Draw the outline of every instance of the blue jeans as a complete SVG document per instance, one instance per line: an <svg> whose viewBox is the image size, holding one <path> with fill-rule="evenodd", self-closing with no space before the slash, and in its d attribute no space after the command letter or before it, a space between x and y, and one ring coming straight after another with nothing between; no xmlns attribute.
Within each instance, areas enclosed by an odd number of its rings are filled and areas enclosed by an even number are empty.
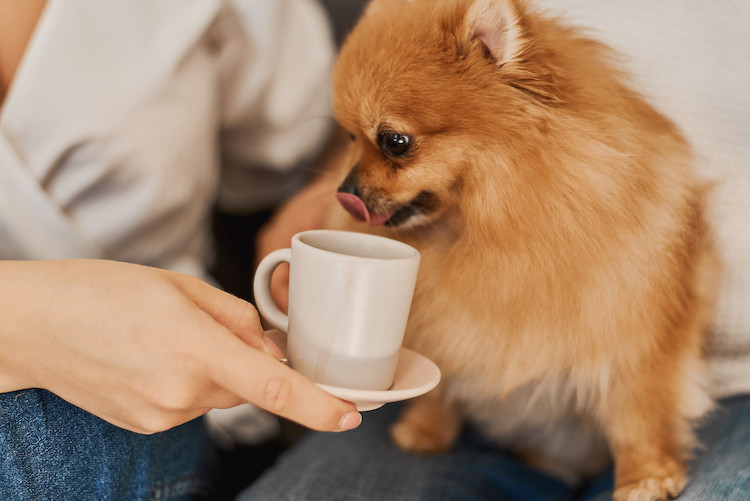
<svg viewBox="0 0 750 501"><path fill-rule="evenodd" d="M44 390L32 389L0 395L0 500L167 500L208 499L211 478L207 460L210 445L201 418L165 432L147 436L120 429L72 405Z"/></svg>
<svg viewBox="0 0 750 501"><path fill-rule="evenodd" d="M430 500L590 500L611 499L614 473L610 470L574 490L518 461L515 457L483 441L470 429L466 430L453 451L442 455L411 455L393 447L386 435L387 428L397 415L400 406L392 404L364 415L364 423L356 430L340 434L310 433L254 484L240 495L241 501L258 500L343 500ZM717 411L706 420L699 433L704 446L692 463L691 481L679 499L688 500L750 500L750 396L724 400Z"/></svg>

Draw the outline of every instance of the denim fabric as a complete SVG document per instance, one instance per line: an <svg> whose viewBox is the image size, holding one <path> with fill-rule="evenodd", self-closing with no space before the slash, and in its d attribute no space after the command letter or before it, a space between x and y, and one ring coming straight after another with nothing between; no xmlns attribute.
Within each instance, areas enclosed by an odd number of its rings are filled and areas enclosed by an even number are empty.
<svg viewBox="0 0 750 501"><path fill-rule="evenodd" d="M171 500L208 499L209 477L206 467L206 455L209 445L202 419L196 420L166 432L147 436L125 431L108 423L44 390L32 389L0 395L0 500Z"/></svg>
<svg viewBox="0 0 750 501"><path fill-rule="evenodd" d="M354 431L338 434L310 433L254 484L240 495L240 501L263 500L367 501L384 500L473 500L590 500L611 499L613 476L611 469L574 491L554 479L528 467L511 455L484 442L470 430L465 431L453 452L441 455L414 455L402 452L391 445L387 435L387 428L397 415L399 405L387 405L382 409L364 414L363 424ZM723 401L719 410L708 419L699 432L704 445L693 463L692 480L680 498L687 500L719 500L726 501L750 499L750 396Z"/></svg>
<svg viewBox="0 0 750 501"><path fill-rule="evenodd" d="M750 499L750 396L744 396L727 399L721 402L715 411L709 415L698 431L702 446L691 463L690 481L678 499L682 501L745 501ZM588 501L603 501L611 499L613 476L612 472L605 472L589 486L588 491L580 498Z"/></svg>
<svg viewBox="0 0 750 501"><path fill-rule="evenodd" d="M713 499L732 500L750 500L750 397L739 397L734 399L726 400L709 422L703 428L700 435L703 442L704 452L699 454L694 460L691 481L681 499L693 501Z"/></svg>

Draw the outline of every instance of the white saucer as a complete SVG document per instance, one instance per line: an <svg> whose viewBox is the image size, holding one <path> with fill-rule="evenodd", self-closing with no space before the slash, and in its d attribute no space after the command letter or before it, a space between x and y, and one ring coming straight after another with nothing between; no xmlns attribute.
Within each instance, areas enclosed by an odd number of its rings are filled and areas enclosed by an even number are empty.
<svg viewBox="0 0 750 501"><path fill-rule="evenodd" d="M388 403L414 398L428 392L437 386L442 375L436 364L426 357L410 349L402 347L393 383L389 390L362 390L318 384L324 390L337 397L354 403L359 411L367 411L379 408ZM286 353L286 335L278 330L271 330L264 333L270 338Z"/></svg>

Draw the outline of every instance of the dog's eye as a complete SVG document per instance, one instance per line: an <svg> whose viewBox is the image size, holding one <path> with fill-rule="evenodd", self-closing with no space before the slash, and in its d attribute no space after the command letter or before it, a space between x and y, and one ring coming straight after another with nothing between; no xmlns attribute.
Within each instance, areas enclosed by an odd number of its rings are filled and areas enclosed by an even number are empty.
<svg viewBox="0 0 750 501"><path fill-rule="evenodd" d="M378 136L378 144L383 152L390 156L402 156L408 151L411 141L409 135L400 134L391 130L382 130Z"/></svg>

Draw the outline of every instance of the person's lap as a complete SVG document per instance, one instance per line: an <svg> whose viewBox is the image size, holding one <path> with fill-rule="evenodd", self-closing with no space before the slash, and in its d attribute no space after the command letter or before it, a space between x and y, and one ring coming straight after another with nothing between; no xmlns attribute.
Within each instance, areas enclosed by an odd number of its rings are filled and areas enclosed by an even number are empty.
<svg viewBox="0 0 750 501"><path fill-rule="evenodd" d="M124 500L147 499L208 499L211 479L206 466L208 444L203 420L196 420L163 433L145 436L120 429L72 405L45 390L31 389L0 395L0 499L120 499Z"/></svg>
<svg viewBox="0 0 750 501"><path fill-rule="evenodd" d="M203 424L199 419L165 433L146 436L128 432L111 425L42 390L28 390L0 395L0 499L188 499L211 497L210 478L205 469L207 441ZM401 406L392 405L367 413L360 429L340 434L309 433L270 470L241 495L240 499L355 499L474 499L568 499L595 500L611 498L612 476L611 470L574 492L560 482L522 464L516 458L482 441L470 430L465 432L456 448L449 454L423 456L404 453L391 445L386 431ZM750 396L723 401L718 409L701 428L700 437L705 447L696 454L690 483L680 499L750 499Z"/></svg>
<svg viewBox="0 0 750 501"><path fill-rule="evenodd" d="M613 475L610 469L578 489L570 489L560 482L528 467L511 455L484 442L470 430L465 431L453 452L440 455L412 455L396 449L387 437L387 429L398 413L400 405L389 405L379 410L366 413L362 425L356 430L340 434L309 433L256 482L240 495L239 500L374 500L378 499L417 500L514 500L595 500L611 498ZM680 499L723 500L750 498L750 396L724 400L715 413L706 420L699 433L704 446L697 454L692 464L691 480Z"/></svg>
<svg viewBox="0 0 750 501"><path fill-rule="evenodd" d="M705 500L709 499L724 500L750 500L750 396L741 396L722 401L714 413L699 430L699 437L703 445L702 451L698 451L692 465L691 480L681 498L685 500Z"/></svg>
<svg viewBox="0 0 750 501"><path fill-rule="evenodd" d="M720 401L714 412L708 416L697 431L702 445L691 462L690 481L679 497L680 500L750 500L750 396L741 396ZM606 488L584 495L581 499L596 501L611 499L612 489L612 477L610 473Z"/></svg>

